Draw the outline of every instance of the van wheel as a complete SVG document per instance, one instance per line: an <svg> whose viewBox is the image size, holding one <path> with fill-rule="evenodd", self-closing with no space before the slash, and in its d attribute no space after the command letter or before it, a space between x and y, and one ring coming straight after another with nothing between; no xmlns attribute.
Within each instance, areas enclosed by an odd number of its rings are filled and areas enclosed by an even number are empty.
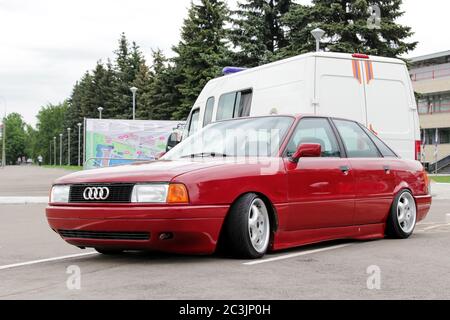
<svg viewBox="0 0 450 320"><path fill-rule="evenodd" d="M99 248L95 248L96 251L101 254L106 255L117 255L123 253L123 250L117 249L109 249Z"/></svg>
<svg viewBox="0 0 450 320"><path fill-rule="evenodd" d="M255 259L263 257L268 249L270 238L270 222L268 210L264 201L255 194L251 193L243 196L236 201L231 207L230 212L225 225L225 238L226 246L232 255L238 258Z"/></svg>
<svg viewBox="0 0 450 320"><path fill-rule="evenodd" d="M417 209L414 197L409 190L403 190L395 197L387 223L387 235L393 238L400 239L404 239L408 238L412 235L415 228L417 217Z"/></svg>

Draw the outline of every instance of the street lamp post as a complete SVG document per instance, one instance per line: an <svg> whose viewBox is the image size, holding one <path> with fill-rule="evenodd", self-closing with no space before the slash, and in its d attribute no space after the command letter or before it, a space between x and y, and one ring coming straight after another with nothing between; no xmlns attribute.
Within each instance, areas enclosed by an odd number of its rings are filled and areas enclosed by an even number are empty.
<svg viewBox="0 0 450 320"><path fill-rule="evenodd" d="M67 128L68 134L68 159L67 163L68 161L68 166L72 165L71 164L71 159L70 155L71 149L70 141L71 135L70 137L71 132L71 128Z"/></svg>
<svg viewBox="0 0 450 320"><path fill-rule="evenodd" d="M49 152L50 150L49 154L49 158L48 156L49 165L53 164L52 163L52 146L53 142L54 141L50 140L50 147Z"/></svg>
<svg viewBox="0 0 450 320"><path fill-rule="evenodd" d="M60 140L60 157L59 161L60 159L59 163L60 161L60 166L62 166L62 140L63 134L61 134L63 133L59 134Z"/></svg>
<svg viewBox="0 0 450 320"><path fill-rule="evenodd" d="M133 96L133 120L135 120L136 104L136 93L138 90L139 89L135 87L131 87L130 90L132 92Z"/></svg>
<svg viewBox="0 0 450 320"><path fill-rule="evenodd" d="M311 33L315 39L316 41L316 52L319 52L320 50L320 44L321 38L325 35L325 31L319 28L317 28L313 30L312 29Z"/></svg>
<svg viewBox="0 0 450 320"><path fill-rule="evenodd" d="M2 167L4 168L6 165L6 115L3 119L2 130L3 130L2 135L3 142L2 143Z"/></svg>
<svg viewBox="0 0 450 320"><path fill-rule="evenodd" d="M81 128L82 124L80 123L77 124L78 128L78 166L81 166Z"/></svg>
<svg viewBox="0 0 450 320"><path fill-rule="evenodd" d="M53 137L53 141L54 145L53 144L54 148L53 147L54 151L54 158L53 165L57 166L55 165L57 164L56 161L57 161L56 150L57 149L56 146L56 137L57 136Z"/></svg>
<svg viewBox="0 0 450 320"><path fill-rule="evenodd" d="M99 112L99 119L102 119L102 111L105 109L102 107L98 107L97 109Z"/></svg>

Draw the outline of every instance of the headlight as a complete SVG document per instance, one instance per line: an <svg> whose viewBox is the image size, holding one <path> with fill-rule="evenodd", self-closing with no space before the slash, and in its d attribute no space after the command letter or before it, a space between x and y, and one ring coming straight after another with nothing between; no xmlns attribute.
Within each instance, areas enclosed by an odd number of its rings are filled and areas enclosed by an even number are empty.
<svg viewBox="0 0 450 320"><path fill-rule="evenodd" d="M56 185L52 187L52 189L50 199L50 203L68 203L69 201L70 186L66 185Z"/></svg>
<svg viewBox="0 0 450 320"><path fill-rule="evenodd" d="M186 187L182 184L154 183L156 184L139 184L134 186L131 199L131 202L136 203L188 203L189 199Z"/></svg>

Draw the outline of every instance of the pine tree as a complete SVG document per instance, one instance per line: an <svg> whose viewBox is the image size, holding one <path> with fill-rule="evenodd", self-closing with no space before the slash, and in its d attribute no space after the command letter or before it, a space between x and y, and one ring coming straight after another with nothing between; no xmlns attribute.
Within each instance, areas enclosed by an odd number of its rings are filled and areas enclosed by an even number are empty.
<svg viewBox="0 0 450 320"><path fill-rule="evenodd" d="M124 33L122 33L119 42L119 47L115 52L116 58L115 63L115 70L117 78L115 91L118 101L118 110L114 110L115 117L126 119L132 119L132 94L130 90L137 76L140 66L145 63L143 56L138 46L133 42L131 47Z"/></svg>
<svg viewBox="0 0 450 320"><path fill-rule="evenodd" d="M169 70L176 73L179 72L179 75L172 73L166 75L172 78L167 82L176 81L181 81L177 87L182 97L181 101L173 115L174 118L179 119L186 117L200 92L207 82L221 74L221 69L227 64L229 56L229 52L225 43L226 33L224 26L228 18L228 10L223 0L200 0L198 4L191 3L188 15L184 22L182 29L180 43L172 49L177 55L174 59L175 66Z"/></svg>
<svg viewBox="0 0 450 320"><path fill-rule="evenodd" d="M313 0L313 4L310 8L298 6L285 17L285 21L290 31L289 35L290 45L285 52L285 55L293 55L314 50L315 43L309 32L317 26L326 31L322 46L326 51L341 52L354 52L391 57L397 57L415 48L418 42L409 42L405 40L413 34L410 27L398 24L395 20L403 15L401 8L402 0ZM380 8L381 18L379 25L371 18L370 5L376 5Z"/></svg>
<svg viewBox="0 0 450 320"><path fill-rule="evenodd" d="M148 120L152 119L152 111L153 107L152 102L152 94L151 92L154 80L154 75L145 63L141 63L138 69L135 81L134 80L133 85L139 90L136 99L136 103L137 107L136 112L136 119Z"/></svg>
<svg viewBox="0 0 450 320"><path fill-rule="evenodd" d="M238 10L234 11L233 28L230 33L230 37L237 50L235 59L241 66L252 67L272 61L277 52L288 45L285 35L283 20L284 15L289 11L293 3L292 0L246 0L238 3Z"/></svg>
<svg viewBox="0 0 450 320"><path fill-rule="evenodd" d="M156 120L169 120L173 119L173 114L181 103L182 97L177 87L183 80L180 70L172 64L169 61L161 50L157 49L152 52L152 56L153 64L151 68L151 71L154 76L150 92L152 108L150 118Z"/></svg>

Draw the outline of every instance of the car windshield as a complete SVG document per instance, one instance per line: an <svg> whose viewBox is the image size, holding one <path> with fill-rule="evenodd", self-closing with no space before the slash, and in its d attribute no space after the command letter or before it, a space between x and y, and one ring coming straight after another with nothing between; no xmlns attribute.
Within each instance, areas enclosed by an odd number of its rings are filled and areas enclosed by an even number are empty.
<svg viewBox="0 0 450 320"><path fill-rule="evenodd" d="M230 157L267 157L276 156L287 133L294 121L294 117L282 116L270 116L272 117L249 118L230 120L211 124L185 140L171 150L160 159L165 160L175 160L183 158Z"/></svg>

